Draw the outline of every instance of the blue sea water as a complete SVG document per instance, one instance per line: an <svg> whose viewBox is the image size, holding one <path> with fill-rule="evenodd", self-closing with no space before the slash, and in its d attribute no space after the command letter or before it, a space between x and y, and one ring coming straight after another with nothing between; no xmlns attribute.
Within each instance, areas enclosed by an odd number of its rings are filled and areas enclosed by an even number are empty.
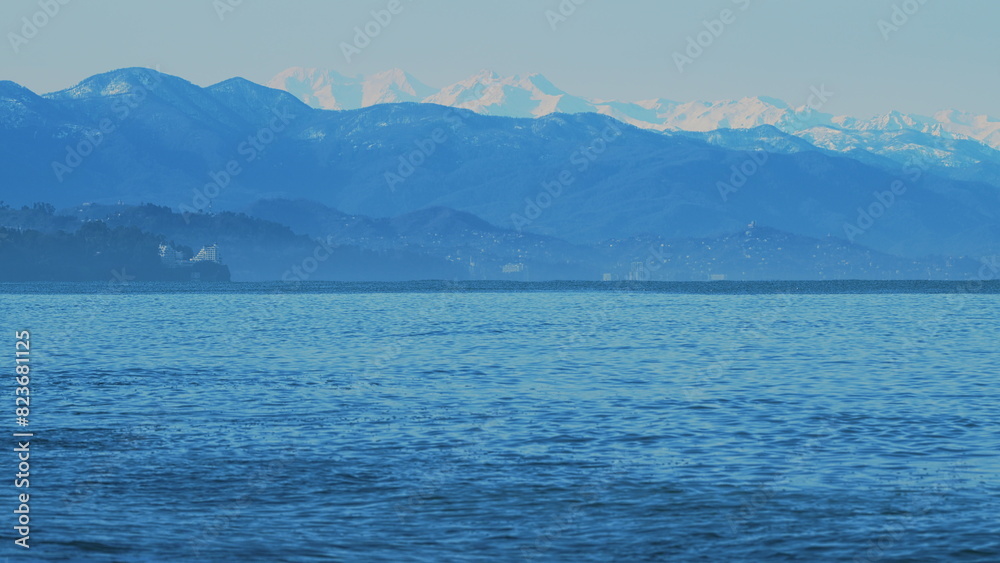
<svg viewBox="0 0 1000 563"><path fill-rule="evenodd" d="M613 287L588 284L427 284L313 284L292 293L279 285L206 286L67 284L0 286L0 310L8 365L13 365L14 330L32 331L31 550L14 547L14 438L7 438L4 553L14 561L802 561L1000 561L1000 329L1000 286L943 284L636 284ZM8 377L9 419L4 425L13 430L13 377Z"/></svg>

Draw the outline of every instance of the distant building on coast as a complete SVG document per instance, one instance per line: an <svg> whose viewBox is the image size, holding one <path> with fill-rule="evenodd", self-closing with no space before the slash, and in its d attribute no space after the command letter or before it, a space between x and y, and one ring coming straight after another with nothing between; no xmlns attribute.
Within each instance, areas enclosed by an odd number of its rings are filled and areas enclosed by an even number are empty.
<svg viewBox="0 0 1000 563"><path fill-rule="evenodd" d="M647 281L649 277L646 271L644 262L632 262L628 276L628 281Z"/></svg>
<svg viewBox="0 0 1000 563"><path fill-rule="evenodd" d="M166 244L159 245L159 255L162 263L169 268L190 267L197 263L206 262L217 264L221 264L221 258L218 245L214 244L202 247L200 251L192 258L188 259L184 258L184 253Z"/></svg>
<svg viewBox="0 0 1000 563"><path fill-rule="evenodd" d="M193 262L212 262L217 264L221 263L217 244L212 244L212 245L203 247L191 260Z"/></svg>
<svg viewBox="0 0 1000 563"><path fill-rule="evenodd" d="M185 253L178 250L167 244L160 244L159 251L161 261L172 273L167 277L176 281L230 281L230 269L221 263L221 258L218 245L214 244L202 247L196 255L189 259L185 259Z"/></svg>

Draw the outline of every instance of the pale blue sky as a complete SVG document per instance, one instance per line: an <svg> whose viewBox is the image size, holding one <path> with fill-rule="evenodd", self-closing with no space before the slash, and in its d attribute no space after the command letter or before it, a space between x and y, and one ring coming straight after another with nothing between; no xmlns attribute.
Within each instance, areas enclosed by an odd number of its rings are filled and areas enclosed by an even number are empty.
<svg viewBox="0 0 1000 563"><path fill-rule="evenodd" d="M40 11L38 0L6 0L0 4L0 27L6 39L0 49L0 79L11 79L41 93L67 87L92 74L127 66L150 66L204 86L237 75L262 83L287 66L327 67L350 75L401 67L433 87L444 87L486 67L502 74L540 72L567 92L590 97L635 100L660 97L683 101L766 95L800 106L808 96L810 86L824 85L836 95L823 110L865 117L891 109L927 114L948 107L1000 116L1000 2L926 0L901 28L884 39L877 22L890 19L894 5L917 5L918 0L713 0L707 1L587 0L553 31L545 17L546 10L556 10L562 0L402 0L404 10L348 65L338 45L353 38L353 28L371 20L370 11L385 8L390 0L288 2L245 0L220 22L211 0L130 1L122 0L71 0L15 53L8 34L21 32L22 19ZM702 20L716 18L729 7L736 17L681 74L671 56L704 29Z"/></svg>

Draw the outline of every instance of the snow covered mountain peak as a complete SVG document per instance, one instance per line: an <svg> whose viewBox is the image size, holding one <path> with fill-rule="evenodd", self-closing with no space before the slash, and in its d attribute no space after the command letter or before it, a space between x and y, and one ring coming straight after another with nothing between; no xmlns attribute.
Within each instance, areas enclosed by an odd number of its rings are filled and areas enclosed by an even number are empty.
<svg viewBox="0 0 1000 563"><path fill-rule="evenodd" d="M992 147L1000 149L1000 120L985 114L976 114L950 109L935 113L933 117L940 124L942 128L955 134L970 138L976 139Z"/></svg>
<svg viewBox="0 0 1000 563"><path fill-rule="evenodd" d="M584 100L570 95L557 87L541 74L502 76L492 71L484 70L469 78L446 87L423 101L463 108L489 115L499 115L515 117L540 117L553 113L572 113L597 112L596 107Z"/></svg>
<svg viewBox="0 0 1000 563"><path fill-rule="evenodd" d="M494 71L489 69L483 69L462 82L494 82L500 80L500 75Z"/></svg>
<svg viewBox="0 0 1000 563"><path fill-rule="evenodd" d="M355 77L348 77L332 70L300 67L292 67L278 74L267 83L268 87L287 91L309 105L316 108L336 110L356 109L362 106L363 95L360 80Z"/></svg>
<svg viewBox="0 0 1000 563"><path fill-rule="evenodd" d="M182 87L192 84L182 79L161 73L152 69L136 67L115 70L90 77L70 88L47 94L43 97L54 99L82 99L96 97L104 97L134 93L141 90L150 90L158 86L165 81L170 81Z"/></svg>
<svg viewBox="0 0 1000 563"><path fill-rule="evenodd" d="M333 71L292 68L277 75L267 86L288 91L310 106L325 109L356 109L376 104L407 101L437 104L468 109L482 114L518 117L540 117L554 113L601 113L641 128L662 131L706 132L722 129L750 129L768 125L828 147L865 148L876 152L901 151L897 137L886 137L893 148L880 147L875 136L859 134L913 131L935 138L951 140L973 139L1000 150L1000 120L984 115L976 115L953 110L941 111L930 117L893 111L867 119L831 115L801 107L796 108L779 99L765 96L747 97L735 100L678 102L663 97L635 102L580 97L562 90L541 74L513 75L505 76L487 69L438 90L427 86L399 68L369 76L347 77Z"/></svg>
<svg viewBox="0 0 1000 563"><path fill-rule="evenodd" d="M362 105L366 107L383 103L420 102L432 94L434 90L400 69L393 69L366 77L361 83L362 87Z"/></svg>

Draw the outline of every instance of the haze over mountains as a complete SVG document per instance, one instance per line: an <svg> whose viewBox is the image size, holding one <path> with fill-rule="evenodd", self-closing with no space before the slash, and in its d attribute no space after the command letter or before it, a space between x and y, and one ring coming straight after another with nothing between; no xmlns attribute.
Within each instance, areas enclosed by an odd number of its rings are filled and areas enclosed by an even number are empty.
<svg viewBox="0 0 1000 563"><path fill-rule="evenodd" d="M858 120L796 110L776 100L761 98L706 104L597 102L563 92L539 75L505 78L487 72L438 91L397 70L362 79L293 68L265 87L236 77L206 88L149 69L123 69L92 77L69 89L40 96L16 84L0 81L0 199L16 205L42 201L73 209L83 202L164 205L188 218L230 210L263 216L262 201L312 201L336 216L367 217L373 230L354 230L345 242L365 253L396 249L434 257L435 264L467 263L476 244L496 258L491 267L537 259L524 248L545 239L538 263L551 276L600 276L599 268L619 267L647 255L599 255L601 244L627 249L629 240L654 240L665 247L682 240L729 241L753 222L764 236L755 238L766 268L731 267L708 259L695 278L716 271L766 277L947 275L949 261L928 256L981 258L996 254L1000 233L1000 157L993 120L950 112L937 119L891 114L882 119ZM330 218L306 226L303 212L276 219L301 236L321 239L332 234ZM380 221L398 217L416 217L430 209L444 210L449 221L416 221L425 232L397 233ZM868 270L833 269L837 255L870 257ZM437 231L455 220L492 242ZM820 269L809 241L831 241ZM232 270L254 277L248 262ZM250 243L235 254L252 256ZM467 254L450 252L464 245ZM451 271L437 266L424 271Z"/></svg>
<svg viewBox="0 0 1000 563"><path fill-rule="evenodd" d="M802 99L793 104L765 96L721 101L677 101L661 98L639 101L600 100L567 93L539 74L504 76L486 70L437 91L399 68L367 76L348 77L331 70L294 67L280 73L267 83L270 87L287 91L312 107L337 110L358 109L382 103L407 102L431 103L472 110L480 114L513 117L540 117L554 113L600 113L643 129L662 131L712 132L725 129L754 129L769 125L807 141L810 145L835 152L848 153L870 161L888 159L901 164L919 161L941 168L941 172L957 179L969 179L968 167L982 168L977 173L1000 182L1000 119L953 110L943 110L930 117L892 111L867 119L823 113L822 107L838 94L820 84L804 89ZM799 150L795 143L769 143L768 150L780 152ZM724 138L708 136L709 140L725 146ZM767 134L757 142L768 143Z"/></svg>
<svg viewBox="0 0 1000 563"><path fill-rule="evenodd" d="M892 111L867 119L821 113L823 105L838 94L819 84L804 89L801 99L792 104L766 96L720 101L675 101L664 98L636 101L593 99L565 92L540 74L505 76L486 70L437 91L399 68L367 76L347 77L335 71L310 68L293 67L278 74L266 84L270 87L287 91L314 108L339 110L358 109L381 103L412 102L432 103L473 110L480 114L516 117L539 117L553 113L601 113L642 128L665 131L713 131L719 129L746 129L767 125L813 140L823 137L823 129L833 129L851 133L913 131L947 139L973 139L994 148L1000 148L1000 119L985 115L976 115L952 109L940 111L929 117ZM835 150L849 150L847 137L834 142L827 133L824 143Z"/></svg>

